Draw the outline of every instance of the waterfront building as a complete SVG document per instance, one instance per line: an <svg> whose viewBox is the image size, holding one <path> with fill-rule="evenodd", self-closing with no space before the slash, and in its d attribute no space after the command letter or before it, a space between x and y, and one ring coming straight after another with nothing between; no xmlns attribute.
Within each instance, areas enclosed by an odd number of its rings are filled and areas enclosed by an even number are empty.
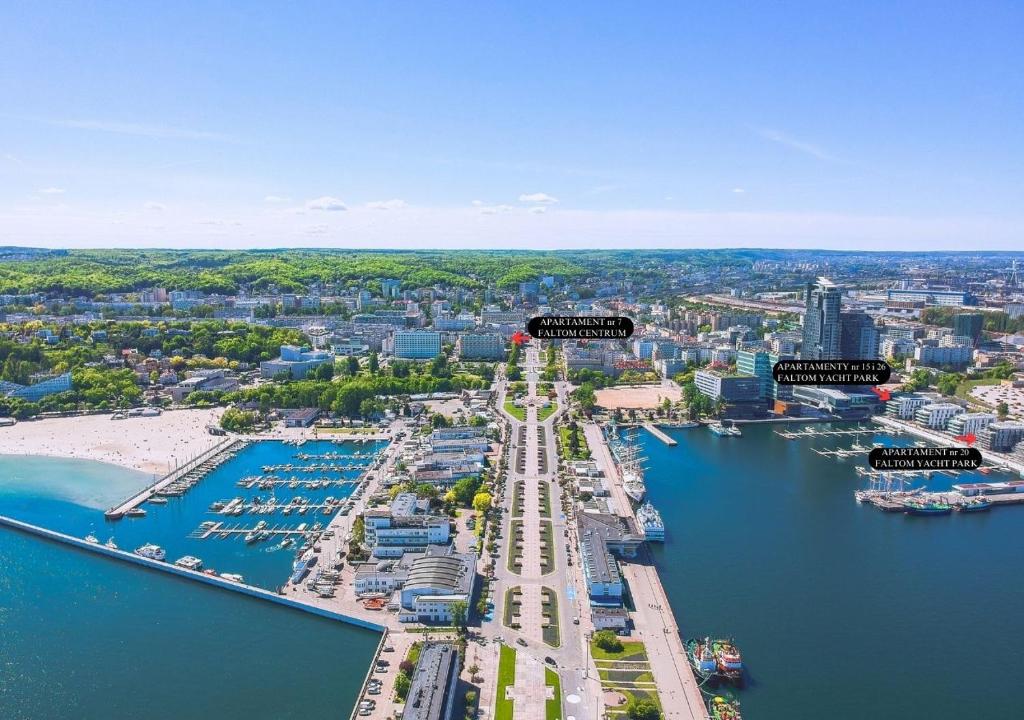
<svg viewBox="0 0 1024 720"><path fill-rule="evenodd" d="M423 552L431 545L447 545L450 538L450 522L447 517L428 514L429 506L418 501L414 493L400 493L387 509L369 509L364 512L364 542L371 550L371 555L379 558L400 556L407 552Z"/></svg>
<svg viewBox="0 0 1024 720"><path fill-rule="evenodd" d="M577 530L581 562L589 598L591 605L621 607L624 587L616 556L633 558L643 540L643 535L629 519L606 513L582 512L577 515Z"/></svg>
<svg viewBox="0 0 1024 720"><path fill-rule="evenodd" d="M991 423L979 433L979 443L983 449L1001 452L1011 452L1017 444L1024 440L1024 422L1012 421L1003 421Z"/></svg>
<svg viewBox="0 0 1024 720"><path fill-rule="evenodd" d="M879 358L879 334L873 319L862 311L840 312L840 357L847 359L867 360Z"/></svg>
<svg viewBox="0 0 1024 720"><path fill-rule="evenodd" d="M793 386L793 399L802 404L848 419L862 419L875 413L880 407L879 397L870 391L860 391L855 388L849 387L842 390L834 387L810 386Z"/></svg>
<svg viewBox="0 0 1024 720"><path fill-rule="evenodd" d="M62 374L41 379L28 385L24 385L6 381L0 381L0 396L12 399L20 399L30 402L36 402L44 397L57 393L72 390L71 373L67 372Z"/></svg>
<svg viewBox="0 0 1024 720"><path fill-rule="evenodd" d="M460 654L457 646L452 643L429 642L421 645L419 656L411 677L411 682L400 720L450 720L455 717L454 712L457 694L456 689L459 679Z"/></svg>
<svg viewBox="0 0 1024 720"><path fill-rule="evenodd" d="M945 402L927 404L923 406L916 411L914 416L916 421L933 429L945 429L950 421L954 416L965 412L964 408L956 404Z"/></svg>
<svg viewBox="0 0 1024 720"><path fill-rule="evenodd" d="M913 419L917 410L928 404L936 402L938 396L931 394L927 395L914 393L916 394L903 394L895 396L886 403L885 411L887 415L901 419L908 420Z"/></svg>
<svg viewBox="0 0 1024 720"><path fill-rule="evenodd" d="M757 377L760 383L759 400L792 400L792 386L781 385L774 380L772 370L779 361L793 359L793 356L771 353L761 350L740 350L737 354L737 374Z"/></svg>
<svg viewBox="0 0 1024 720"><path fill-rule="evenodd" d="M277 360L263 361L260 366L261 376L265 378L272 378L279 373L287 371L292 379L304 379L309 371L324 364L333 363L333 357L329 352L322 350L312 350L307 347L302 347L291 345L283 345L280 349L280 356Z"/></svg>
<svg viewBox="0 0 1024 720"><path fill-rule="evenodd" d="M737 375L729 375L711 370L697 370L694 377L694 382L700 392L714 400L730 403L755 402L759 399L761 388L761 379L755 376Z"/></svg>
<svg viewBox="0 0 1024 720"><path fill-rule="evenodd" d="M803 323L803 337L801 359L824 360L838 359L841 355L841 334L840 325L841 291L839 287L824 277L819 277L816 282L807 284L805 294L805 311Z"/></svg>
<svg viewBox="0 0 1024 720"><path fill-rule="evenodd" d="M495 333L466 333L459 336L456 345L459 358L500 359L505 356L505 341L502 335Z"/></svg>
<svg viewBox="0 0 1024 720"><path fill-rule="evenodd" d="M399 331L394 333L392 340L393 354L396 358L409 359L432 359L441 353L441 333L434 331Z"/></svg>
<svg viewBox="0 0 1024 720"><path fill-rule="evenodd" d="M473 594L477 555L441 551L436 553L432 547L427 553L413 561L409 568L407 578L400 591L399 621L404 622L452 623L453 619L453 605L460 602L468 604Z"/></svg>
<svg viewBox="0 0 1024 720"><path fill-rule="evenodd" d="M996 415L989 413L969 413L965 412L955 415L949 422L948 427L948 431L955 435L963 435L972 434L977 435L992 423L996 421Z"/></svg>

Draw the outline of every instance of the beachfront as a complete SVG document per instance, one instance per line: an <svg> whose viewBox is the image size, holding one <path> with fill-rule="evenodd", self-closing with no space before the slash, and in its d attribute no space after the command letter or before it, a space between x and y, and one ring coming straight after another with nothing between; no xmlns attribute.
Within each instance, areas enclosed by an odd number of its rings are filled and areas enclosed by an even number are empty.
<svg viewBox="0 0 1024 720"><path fill-rule="evenodd" d="M167 411L155 417L135 417L112 421L110 414L78 416L25 421L0 429L0 454L51 456L95 460L162 476L174 467L207 450L222 439L208 434L207 425L216 425L222 409L213 409Z"/></svg>

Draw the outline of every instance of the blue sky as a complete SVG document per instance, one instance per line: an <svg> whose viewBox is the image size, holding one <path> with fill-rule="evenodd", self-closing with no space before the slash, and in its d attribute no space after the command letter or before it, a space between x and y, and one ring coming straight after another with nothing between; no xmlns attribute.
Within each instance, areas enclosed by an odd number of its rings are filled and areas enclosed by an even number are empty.
<svg viewBox="0 0 1024 720"><path fill-rule="evenodd" d="M705 3L294 3L11 3L0 7L0 243L62 246L629 247L757 246L927 249L1020 247L1023 229L1024 7L1018 3Z"/></svg>

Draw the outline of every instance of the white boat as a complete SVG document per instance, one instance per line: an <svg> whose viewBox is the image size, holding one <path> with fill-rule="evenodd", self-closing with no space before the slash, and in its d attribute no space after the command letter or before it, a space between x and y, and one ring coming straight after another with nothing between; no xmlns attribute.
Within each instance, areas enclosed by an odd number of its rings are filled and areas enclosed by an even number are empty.
<svg viewBox="0 0 1024 720"><path fill-rule="evenodd" d="M99 542L98 538L92 533L90 533L83 538L89 543L98 544Z"/></svg>
<svg viewBox="0 0 1024 720"><path fill-rule="evenodd" d="M203 564L202 560L193 556L187 555L175 561L175 565L189 570L196 571L200 570L202 568Z"/></svg>
<svg viewBox="0 0 1024 720"><path fill-rule="evenodd" d="M665 527L659 512L650 502L645 502L636 510L636 518L644 534L645 539L649 541L665 541Z"/></svg>
<svg viewBox="0 0 1024 720"><path fill-rule="evenodd" d="M154 544L147 543L135 550L135 554L148 559L162 561L166 560L166 553L162 548Z"/></svg>
<svg viewBox="0 0 1024 720"><path fill-rule="evenodd" d="M642 463L645 458L639 457L639 449L634 443L634 437L627 432L623 434L623 442L614 446L616 458L618 461L622 479L623 488L626 494L634 501L638 503L642 502L646 494L646 486L644 480L644 471Z"/></svg>
<svg viewBox="0 0 1024 720"><path fill-rule="evenodd" d="M222 578L229 581L239 583L244 583L244 579L242 575L229 573L223 573L219 576Z"/></svg>
<svg viewBox="0 0 1024 720"><path fill-rule="evenodd" d="M107 548L116 550L118 547L112 536L108 541L104 544Z"/></svg>
<svg viewBox="0 0 1024 720"><path fill-rule="evenodd" d="M708 427L711 432L720 437L737 436L741 436L742 432L735 426L726 426L721 423L711 423Z"/></svg>

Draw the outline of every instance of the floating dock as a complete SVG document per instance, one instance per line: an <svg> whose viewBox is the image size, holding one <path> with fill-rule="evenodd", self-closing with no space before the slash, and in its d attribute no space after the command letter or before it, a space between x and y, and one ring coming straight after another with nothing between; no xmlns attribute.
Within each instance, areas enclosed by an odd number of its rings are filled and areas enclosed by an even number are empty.
<svg viewBox="0 0 1024 720"><path fill-rule="evenodd" d="M678 444L676 440L672 438L657 427L651 423L644 423L642 427L667 445L671 446L675 446Z"/></svg>

